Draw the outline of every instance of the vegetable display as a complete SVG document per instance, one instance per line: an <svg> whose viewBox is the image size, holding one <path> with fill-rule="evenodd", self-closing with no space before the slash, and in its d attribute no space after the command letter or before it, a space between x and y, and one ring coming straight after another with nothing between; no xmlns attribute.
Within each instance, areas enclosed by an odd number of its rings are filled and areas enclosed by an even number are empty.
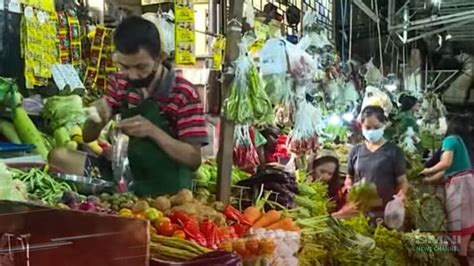
<svg viewBox="0 0 474 266"><path fill-rule="evenodd" d="M39 200L49 205L54 206L58 199L62 197L63 193L66 191L71 191L72 189L66 182L58 181L45 172L39 169L31 169L30 171L24 172L20 170L13 170L14 178L19 180L26 184L27 190L30 197L36 200Z"/></svg>

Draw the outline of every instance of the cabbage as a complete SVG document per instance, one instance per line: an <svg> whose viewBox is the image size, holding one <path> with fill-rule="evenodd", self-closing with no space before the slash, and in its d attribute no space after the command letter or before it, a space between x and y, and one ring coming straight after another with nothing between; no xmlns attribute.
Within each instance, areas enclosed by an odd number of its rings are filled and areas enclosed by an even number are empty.
<svg viewBox="0 0 474 266"><path fill-rule="evenodd" d="M56 96L48 98L44 106L43 112L42 114L44 119L48 122L50 127L53 131L61 127L64 127L69 130L78 125L82 126L86 119L86 115L83 106L82 98L77 95L72 95L68 96Z"/></svg>
<svg viewBox="0 0 474 266"><path fill-rule="evenodd" d="M26 185L22 181L18 180L13 180L11 174L8 170L6 165L0 162L0 200L21 201L27 201L27 192Z"/></svg>

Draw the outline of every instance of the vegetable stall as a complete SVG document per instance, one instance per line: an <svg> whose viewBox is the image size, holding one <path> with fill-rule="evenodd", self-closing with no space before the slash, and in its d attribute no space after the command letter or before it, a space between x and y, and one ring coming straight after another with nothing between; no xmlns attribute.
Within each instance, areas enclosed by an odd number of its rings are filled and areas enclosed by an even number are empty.
<svg viewBox="0 0 474 266"><path fill-rule="evenodd" d="M347 174L347 158L352 146L360 142L360 126L356 119L361 106L376 102L392 111L393 96L383 88L389 78L383 76L371 60L365 65L366 73L347 72L347 65L323 14L335 8L333 3L323 12L294 3L286 7L287 21L279 13L283 10L270 2L261 13L247 1L232 1L224 35L213 34L215 69L225 77L220 109L219 154L204 159L194 174L192 186L168 195L153 197L138 197L132 191L118 191L134 181L132 176L96 176L94 169L90 170L92 178L65 173L48 162L51 151L78 150L114 160L120 143L114 121L108 124L96 141L85 144L82 133L86 119L97 111L90 106L106 92L106 78L117 70L113 57L113 25L92 24L84 5L55 10L53 0L40 4L22 0L21 46L25 63L19 78L0 77L0 133L7 144L2 144L0 167L0 207L2 235L0 265L56 265L66 259L69 265L400 265L458 265L450 251L420 250L420 246L437 247L440 235L445 235L447 219L442 198L431 186L422 186L419 174L423 168L424 152L439 147L445 110L437 95L429 93L423 102L419 133L408 131L397 137L397 143L405 152L410 166L408 178L412 186L404 206L403 224L391 230L388 221L369 221L364 213L381 202L375 184L363 181L353 186L344 199L347 206L356 206L358 211L337 219L333 215L336 204L327 182L312 179L311 159L325 149L334 151L340 165L338 176ZM163 44L171 55L177 51L176 66L191 65L197 60L193 50L182 49L184 44L194 46L194 35L189 39L175 38L175 25L195 22L189 17L183 18L162 10L150 15L162 35L169 37ZM179 5L183 14L193 9L188 3ZM57 47L51 51L42 47Z"/></svg>

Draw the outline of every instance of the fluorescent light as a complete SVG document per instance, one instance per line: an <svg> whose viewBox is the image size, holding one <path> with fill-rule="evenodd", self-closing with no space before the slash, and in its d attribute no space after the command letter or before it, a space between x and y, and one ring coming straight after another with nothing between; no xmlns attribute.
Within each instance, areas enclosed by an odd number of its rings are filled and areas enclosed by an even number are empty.
<svg viewBox="0 0 474 266"><path fill-rule="evenodd" d="M447 36L446 34L445 40L448 40L452 38L452 35L448 34Z"/></svg>
<svg viewBox="0 0 474 266"><path fill-rule="evenodd" d="M329 123L333 125L339 125L341 122L341 120L339 116L337 115L332 115L329 119Z"/></svg>
<svg viewBox="0 0 474 266"><path fill-rule="evenodd" d="M342 114L344 115L342 116L345 121L350 122L354 120L354 117L352 113L344 113L346 114Z"/></svg>
<svg viewBox="0 0 474 266"><path fill-rule="evenodd" d="M392 92L396 91L397 87L395 84L387 84L383 86L389 91Z"/></svg>

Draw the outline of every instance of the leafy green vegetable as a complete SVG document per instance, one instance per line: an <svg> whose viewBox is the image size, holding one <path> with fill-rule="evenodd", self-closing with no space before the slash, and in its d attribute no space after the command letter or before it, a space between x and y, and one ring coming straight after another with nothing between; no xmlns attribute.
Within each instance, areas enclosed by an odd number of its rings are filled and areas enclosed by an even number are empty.
<svg viewBox="0 0 474 266"><path fill-rule="evenodd" d="M56 96L48 98L44 106L43 113L43 118L48 122L50 127L53 131L58 128L63 127L69 130L78 125L80 126L86 121L86 116L83 107L82 98L77 95L71 95L69 96Z"/></svg>
<svg viewBox="0 0 474 266"><path fill-rule="evenodd" d="M382 200L379 198L376 186L374 183L363 180L354 185L350 190L348 196L348 201L355 204L360 212L364 212L369 210L374 207L379 206Z"/></svg>

